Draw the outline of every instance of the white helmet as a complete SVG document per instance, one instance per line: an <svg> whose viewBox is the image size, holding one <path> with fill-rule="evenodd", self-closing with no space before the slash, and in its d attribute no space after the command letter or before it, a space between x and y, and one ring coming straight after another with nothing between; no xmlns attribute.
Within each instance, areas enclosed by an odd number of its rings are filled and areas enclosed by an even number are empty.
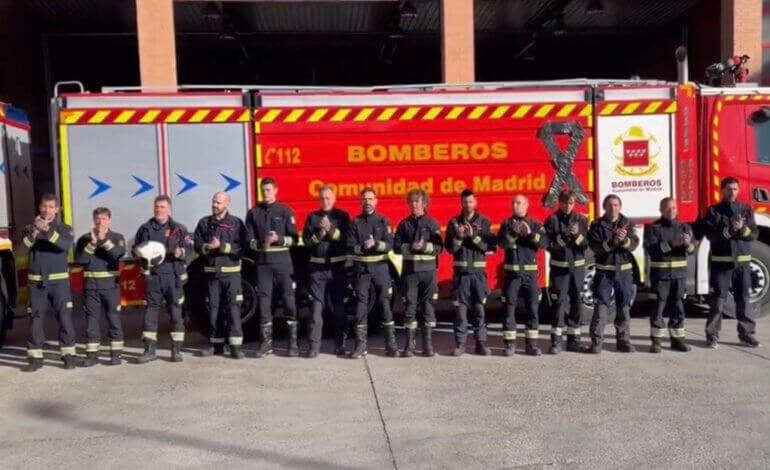
<svg viewBox="0 0 770 470"><path fill-rule="evenodd" d="M138 245L136 249L137 254L141 262L143 274L148 274L152 268L156 267L164 261L166 253L166 249L163 243L155 241L147 241Z"/></svg>

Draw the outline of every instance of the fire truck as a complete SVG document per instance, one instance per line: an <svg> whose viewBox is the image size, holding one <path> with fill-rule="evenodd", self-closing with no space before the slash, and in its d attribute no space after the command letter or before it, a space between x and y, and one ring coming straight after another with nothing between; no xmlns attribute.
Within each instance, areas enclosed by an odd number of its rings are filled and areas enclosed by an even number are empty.
<svg viewBox="0 0 770 470"><path fill-rule="evenodd" d="M308 212L316 208L319 188L326 184L335 189L339 207L355 215L360 211L359 192L372 187L380 197L378 209L395 224L408 213L404 195L412 188L422 188L431 196L429 213L443 224L459 211L459 193L468 187L478 196L479 210L497 224L511 214L511 197L522 193L531 199L530 215L541 220L556 208L558 191L569 187L578 194L579 209L592 219L600 215L600 201L610 193L623 199L623 213L636 222L635 231L643 237L644 224L658 218L658 200L669 195L678 199L681 220L694 223L710 204L720 201L720 180L735 175L741 183L740 199L752 205L761 234L753 247L751 303L759 316L767 313L770 293L770 89L753 86L707 87L688 82L593 80L571 80L550 82L482 83L465 86L431 85L361 88L238 87L226 89L181 87L170 94L111 88L92 94L80 88L71 93L56 93L51 105L52 139L63 218L79 235L91 227L91 211L99 205L112 208L114 228L132 238L138 225L150 217L154 196L168 193L173 199L173 217L191 228L209 211L211 195L224 190L233 197L231 211L242 218L257 201L259 180L270 175L278 181L279 199L294 208L300 228ZM708 240L702 239L690 262L688 300L701 306L709 292ZM120 272L124 307L143 304L143 283L136 264L127 259ZM244 321L252 318L256 300L247 259L244 268ZM439 258L439 283L442 296L448 297L451 283L451 260L446 254ZM487 269L492 289L500 285L503 275L500 252L492 255ZM636 251L641 293L645 290L646 261L642 249ZM590 261L582 300L588 309L593 303L590 287L593 271ZM539 259L541 281L547 290L547 253ZM81 281L73 268L73 288L78 289ZM401 265L398 254L390 256L396 269ZM198 269L195 262L189 266L193 280Z"/></svg>
<svg viewBox="0 0 770 470"><path fill-rule="evenodd" d="M0 102L0 344L2 344L6 331L12 326L13 314L12 308L17 302L17 271L20 277L26 276L27 259L23 256L14 257L13 244L15 230L21 224L29 223L34 217L34 198L30 151L30 128L28 119L23 111L13 106Z"/></svg>

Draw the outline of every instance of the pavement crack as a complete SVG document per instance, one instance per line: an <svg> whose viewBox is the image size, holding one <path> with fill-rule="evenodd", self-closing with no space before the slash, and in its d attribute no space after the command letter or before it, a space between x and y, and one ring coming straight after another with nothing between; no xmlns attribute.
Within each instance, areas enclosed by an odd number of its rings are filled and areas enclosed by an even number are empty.
<svg viewBox="0 0 770 470"><path fill-rule="evenodd" d="M366 357L364 355L363 360L365 366L366 372L368 376L374 399L384 434L394 470L398 470L398 467L392 446L391 441L384 418L371 370Z"/></svg>

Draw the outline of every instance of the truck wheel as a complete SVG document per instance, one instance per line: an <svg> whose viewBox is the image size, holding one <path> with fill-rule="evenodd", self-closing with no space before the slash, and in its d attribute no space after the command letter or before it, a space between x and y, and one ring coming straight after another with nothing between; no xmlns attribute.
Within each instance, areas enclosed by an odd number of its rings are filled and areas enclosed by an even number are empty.
<svg viewBox="0 0 770 470"><path fill-rule="evenodd" d="M255 289L250 282L242 278L242 290L243 300L241 306L241 315L242 325L245 325L255 317L257 305L257 294Z"/></svg>
<svg viewBox="0 0 770 470"><path fill-rule="evenodd" d="M751 287L749 293L749 309L752 309L754 313L754 318L760 318L770 313L770 247L760 242L753 242L751 245L752 260L750 264L751 274ZM735 304L732 296L728 296L723 313L727 318L735 318Z"/></svg>
<svg viewBox="0 0 770 470"><path fill-rule="evenodd" d="M595 266L595 262L593 258L590 254L587 254L586 259L586 265L585 274L581 296L582 311L581 312L581 324L589 324L592 318L594 306L596 301L594 297L593 286L593 281L596 273Z"/></svg>

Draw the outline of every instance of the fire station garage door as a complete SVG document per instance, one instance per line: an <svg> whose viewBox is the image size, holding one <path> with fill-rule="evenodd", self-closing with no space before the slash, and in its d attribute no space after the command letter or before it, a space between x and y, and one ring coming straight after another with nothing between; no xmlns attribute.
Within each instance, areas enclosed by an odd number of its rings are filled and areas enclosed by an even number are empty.
<svg viewBox="0 0 770 470"><path fill-rule="evenodd" d="M224 191L231 196L231 213L241 218L245 217L249 202L247 181L249 173L247 165L248 128L242 124L175 124L168 126L169 193L173 199L173 213L175 219L187 225L188 229L192 231L200 218L208 214L211 198L215 192Z"/></svg>
<svg viewBox="0 0 770 470"><path fill-rule="evenodd" d="M156 125L79 125L66 127L66 144L62 144L62 191L65 208L70 208L71 213L65 220L70 219L73 226L80 233L92 227L92 210L101 205L111 209L113 214L113 229L124 234L130 243L140 223L152 217L152 201L158 193L160 177Z"/></svg>

